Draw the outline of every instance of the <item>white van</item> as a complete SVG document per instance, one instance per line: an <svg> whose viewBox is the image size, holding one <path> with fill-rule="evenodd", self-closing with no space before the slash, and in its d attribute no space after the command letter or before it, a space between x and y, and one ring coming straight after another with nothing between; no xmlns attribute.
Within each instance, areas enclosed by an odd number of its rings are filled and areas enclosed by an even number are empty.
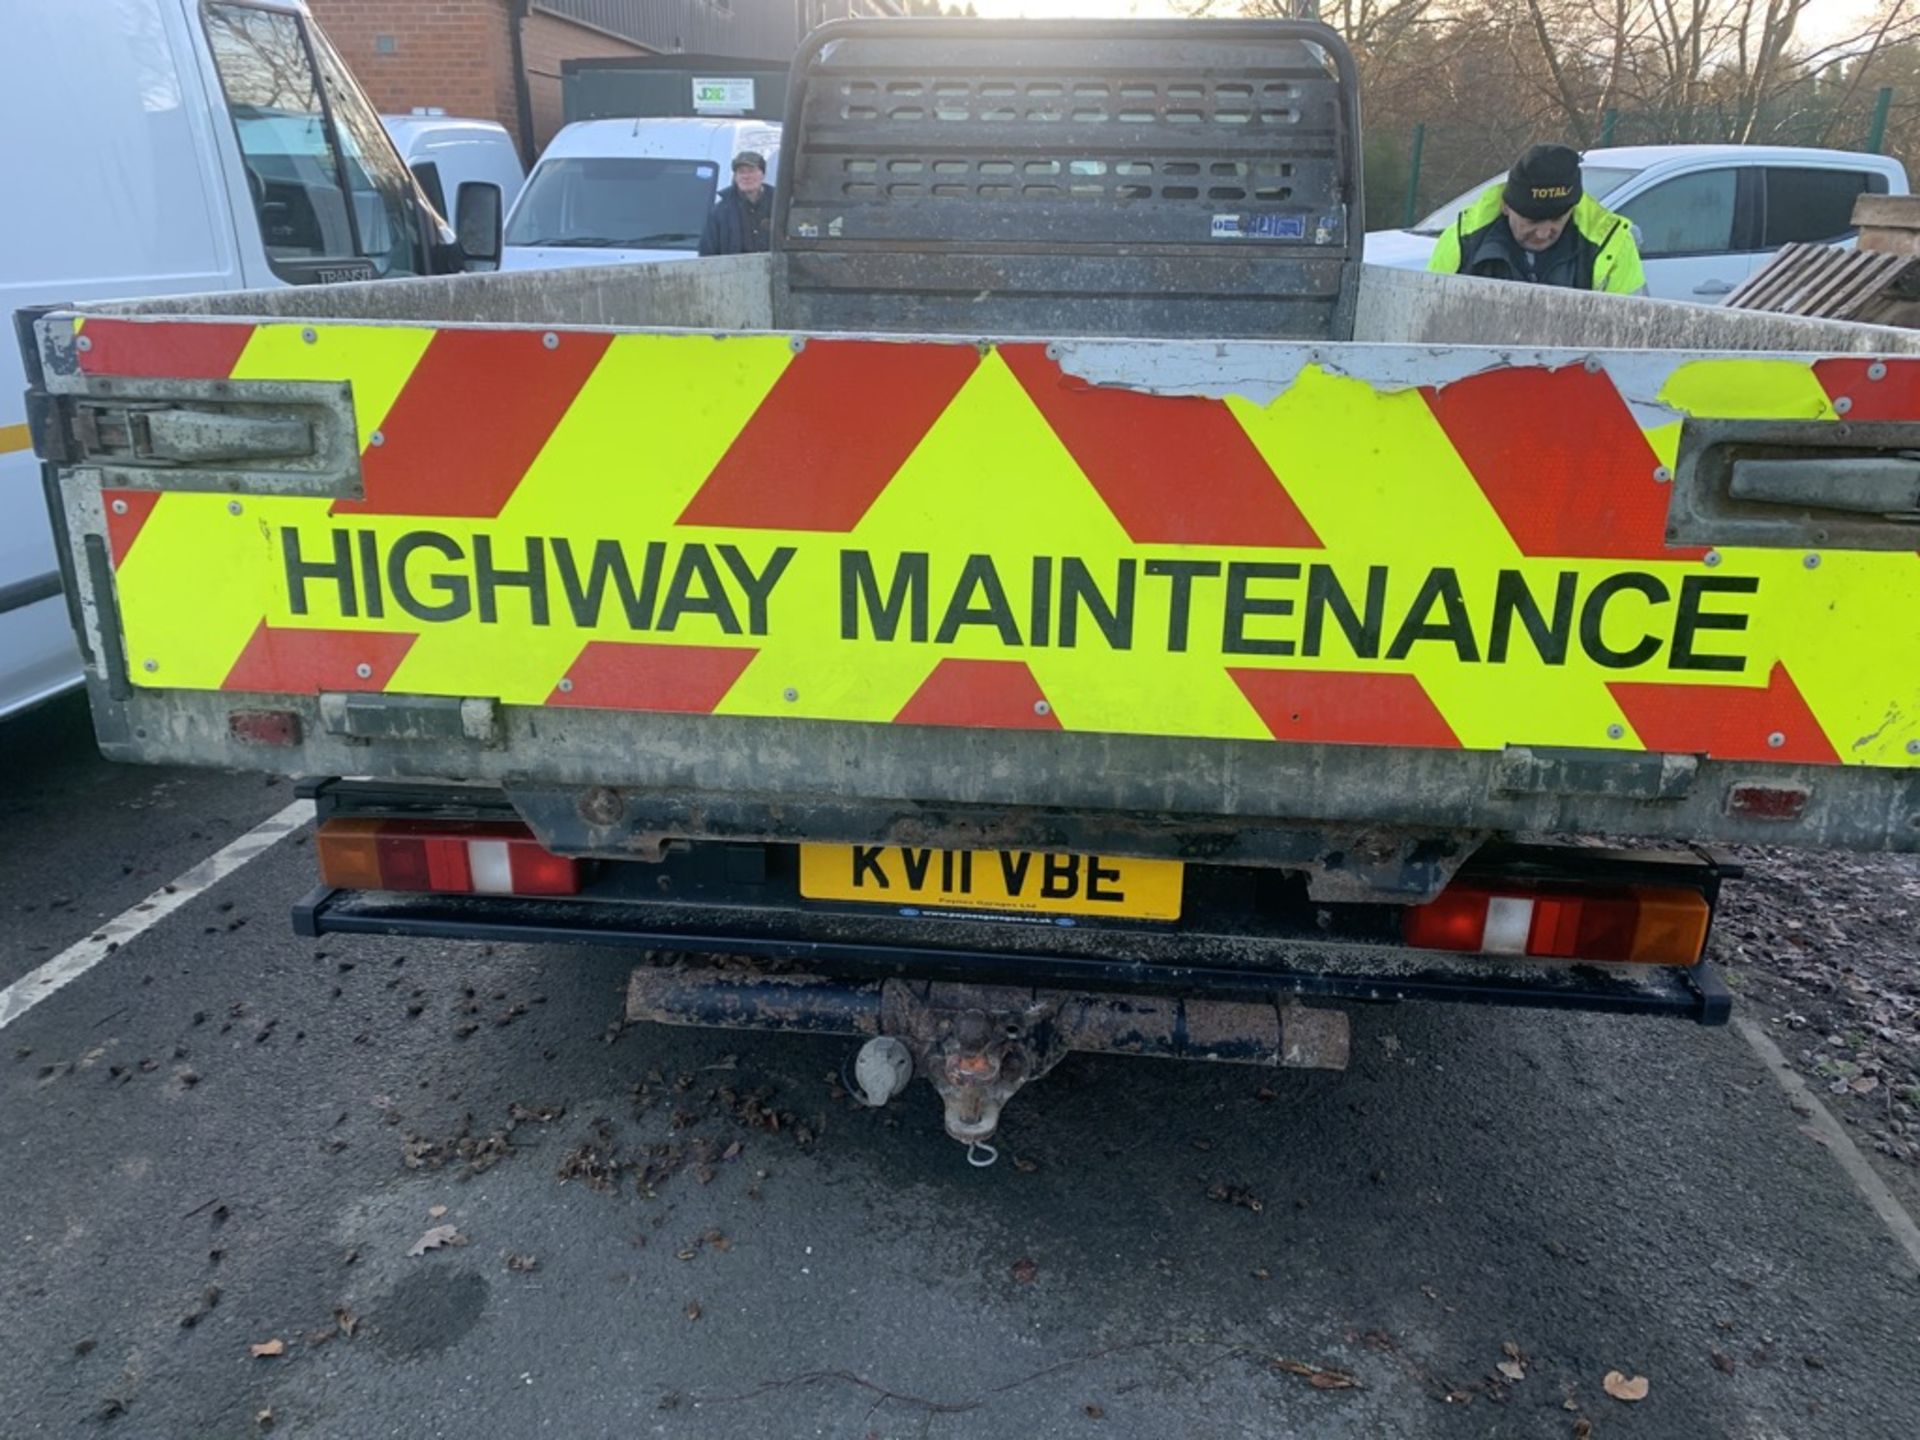
<svg viewBox="0 0 1920 1440"><path fill-rule="evenodd" d="M720 190L732 183L731 161L740 151L756 151L766 156L768 183L777 183L781 127L764 121L710 118L582 120L560 130L540 157L507 220L502 270L694 258L708 214Z"/></svg>
<svg viewBox="0 0 1920 1440"><path fill-rule="evenodd" d="M444 272L468 263L452 231L432 212L363 94L298 0L6 0L0 53L0 194L8 198L0 236L0 317L34 305ZM62 594L56 551L26 424L22 364L10 333L0 337L0 717L79 684L80 661ZM477 265L496 257L500 204L483 185L465 194L460 236Z"/></svg>
<svg viewBox="0 0 1920 1440"><path fill-rule="evenodd" d="M413 172L424 193L443 217L451 214L450 205L462 182L483 182L495 185L502 191L503 208L510 208L524 184L525 172L517 146L510 133L498 122L447 116L443 110L416 108L411 114L382 116L382 123L399 154Z"/></svg>

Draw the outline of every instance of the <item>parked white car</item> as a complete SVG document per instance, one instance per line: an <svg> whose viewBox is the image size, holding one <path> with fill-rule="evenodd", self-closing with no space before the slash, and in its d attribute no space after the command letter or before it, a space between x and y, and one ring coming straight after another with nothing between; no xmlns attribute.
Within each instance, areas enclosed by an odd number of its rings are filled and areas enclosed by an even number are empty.
<svg viewBox="0 0 1920 1440"><path fill-rule="evenodd" d="M781 127L758 120L677 117L652 119L606 119L576 122L559 131L539 159L506 223L503 270L694 258L700 236L719 190L732 183L731 159L745 149L766 156L768 184L777 184Z"/></svg>
<svg viewBox="0 0 1920 1440"><path fill-rule="evenodd" d="M524 184L525 168L512 135L499 122L452 117L435 110L417 109L408 115L382 115L381 121L399 154L413 172L425 194L444 218L452 219L452 203L462 183L476 182L492 184L501 190L501 214L509 210Z"/></svg>
<svg viewBox="0 0 1920 1440"><path fill-rule="evenodd" d="M1906 194L1910 186L1902 163L1885 155L1790 147L1726 145L1675 145L1598 148L1582 154L1585 191L1634 223L1653 298L1717 304L1778 248L1792 242L1847 244L1853 240L1851 211L1860 194ZM1424 270L1438 237L1488 184L1504 179L1504 171L1438 208L1411 228L1369 233L1364 246L1367 263Z"/></svg>

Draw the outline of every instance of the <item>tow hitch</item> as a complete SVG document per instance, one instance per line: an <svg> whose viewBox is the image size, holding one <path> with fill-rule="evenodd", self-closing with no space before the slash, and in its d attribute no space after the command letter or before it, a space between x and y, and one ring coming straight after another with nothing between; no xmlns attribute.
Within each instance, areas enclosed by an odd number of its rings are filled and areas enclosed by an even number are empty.
<svg viewBox="0 0 1920 1440"><path fill-rule="evenodd" d="M1072 1050L1286 1067L1344 1069L1349 1059L1350 1027L1346 1013L1288 1003L1228 1001L892 979L866 982L706 968L636 968L629 986L628 1018L637 1021L718 1028L833 1033L870 1037L856 1068L857 1084L869 1104L884 1104L904 1089L913 1072L925 1078L942 1097L947 1134L974 1152L995 1134L1005 1103L1024 1086L1042 1077Z"/></svg>

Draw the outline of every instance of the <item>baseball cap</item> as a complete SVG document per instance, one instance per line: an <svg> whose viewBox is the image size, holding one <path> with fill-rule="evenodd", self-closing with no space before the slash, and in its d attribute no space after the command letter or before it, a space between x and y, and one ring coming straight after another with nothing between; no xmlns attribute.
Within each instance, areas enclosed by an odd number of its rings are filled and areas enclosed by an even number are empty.
<svg viewBox="0 0 1920 1440"><path fill-rule="evenodd" d="M1503 196L1508 208L1530 220L1539 221L1552 219L1567 213L1576 206L1584 194L1578 153L1562 144L1538 144L1528 148L1509 173Z"/></svg>

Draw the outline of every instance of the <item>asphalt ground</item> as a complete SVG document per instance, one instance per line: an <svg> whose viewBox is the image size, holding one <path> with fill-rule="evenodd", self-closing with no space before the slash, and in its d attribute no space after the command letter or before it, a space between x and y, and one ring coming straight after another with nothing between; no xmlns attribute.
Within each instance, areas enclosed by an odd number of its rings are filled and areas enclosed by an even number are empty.
<svg viewBox="0 0 1920 1440"><path fill-rule="evenodd" d="M286 911L314 878L304 830L189 901L0 1032L0 1436L966 1436L1907 1437L1920 1419L1920 1288L1913 1262L1738 1035L1668 1022L1437 1006L1357 1009L1352 1069L1333 1075L1076 1057L1011 1104L994 1168L970 1169L923 1085L881 1113L855 1108L833 1081L849 1051L839 1042L622 1026L626 957L609 951L293 937ZM69 702L0 728L0 983L10 983L288 803L291 790L250 777L113 768L91 752L83 707ZM1605 1393L1614 1370L1649 1382L1637 1403ZM450 1225L458 1242L410 1255L432 1228Z"/></svg>

